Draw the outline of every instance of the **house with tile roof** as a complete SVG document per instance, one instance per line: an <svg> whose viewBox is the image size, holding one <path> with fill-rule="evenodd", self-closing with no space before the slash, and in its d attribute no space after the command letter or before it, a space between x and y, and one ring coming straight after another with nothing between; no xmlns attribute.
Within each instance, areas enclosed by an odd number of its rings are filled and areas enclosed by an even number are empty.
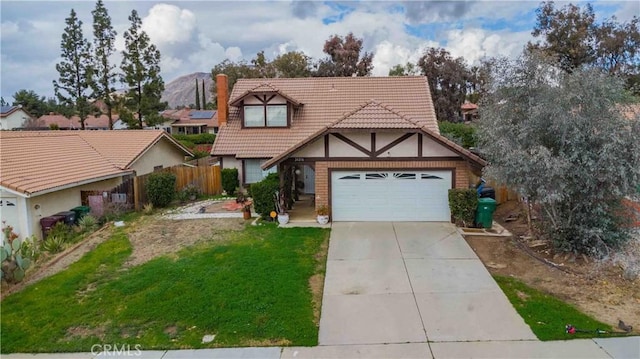
<svg viewBox="0 0 640 359"><path fill-rule="evenodd" d="M40 122L43 126L42 130L50 129L69 130L77 130L81 129L81 124L78 116L66 117L64 115L53 113L48 113L50 114L44 115L39 118ZM98 116L90 115L85 119L85 130L109 130L109 120L107 115L102 114ZM116 130L127 129L128 125L124 121L120 119L118 114L112 115L113 129Z"/></svg>
<svg viewBox="0 0 640 359"><path fill-rule="evenodd" d="M469 188L471 174L478 175L486 164L484 160L440 134L427 80L422 76L387 77L301 78L239 79L229 95L226 75L216 76L220 130L211 152L213 156L220 157L221 168L238 168L243 187L259 181L270 172L279 172L282 183L313 197L316 207L329 205L333 221L450 221L448 190L452 188Z"/></svg>
<svg viewBox="0 0 640 359"><path fill-rule="evenodd" d="M470 122L478 119L478 105L467 101L465 101L461 106L460 111L462 119L465 122Z"/></svg>
<svg viewBox="0 0 640 359"><path fill-rule="evenodd" d="M5 224L13 226L18 234L24 237L35 235L40 237L41 233L39 222L41 218L81 205L81 191L99 191L112 189L128 177L150 173L158 169L182 164L187 156L194 156L191 152L162 130L122 130L118 131L0 131L0 215Z"/></svg>
<svg viewBox="0 0 640 359"><path fill-rule="evenodd" d="M199 134L204 133L217 134L219 127L217 117L217 111L213 110L196 110L188 108L176 110L166 110L161 113L161 116L168 119L160 126L172 134Z"/></svg>
<svg viewBox="0 0 640 359"><path fill-rule="evenodd" d="M12 130L24 127L24 125L27 121L32 120L32 116L24 109L20 106L2 106L0 110L0 130Z"/></svg>

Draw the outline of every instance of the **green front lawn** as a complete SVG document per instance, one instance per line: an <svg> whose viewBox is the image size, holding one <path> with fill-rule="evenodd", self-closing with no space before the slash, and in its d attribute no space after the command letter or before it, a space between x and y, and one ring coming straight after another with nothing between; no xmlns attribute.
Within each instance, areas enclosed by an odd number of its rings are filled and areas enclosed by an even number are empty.
<svg viewBox="0 0 640 359"><path fill-rule="evenodd" d="M241 232L231 233L228 241L204 244L167 255L133 268L122 266L133 251L124 229L115 229L113 236L66 270L6 298L1 304L1 353L20 352L51 352L90 351L92 344L140 344L143 350L214 347L219 346L292 345L309 346L317 344L318 328L314 312L313 298L309 283L312 275L324 272L329 231L315 228L281 229L268 226L248 227ZM212 343L202 344L204 334L217 335Z"/></svg>
<svg viewBox="0 0 640 359"><path fill-rule="evenodd" d="M597 330L611 332L611 326L600 322L579 311L574 307L556 298L528 286L516 279L502 276L494 276L494 278L519 314L530 327L536 336L542 341L553 340L563 340L577 338L588 338L610 336L612 334L599 334ZM588 333L579 332L574 334L566 334L565 327L568 323L578 329L588 331Z"/></svg>

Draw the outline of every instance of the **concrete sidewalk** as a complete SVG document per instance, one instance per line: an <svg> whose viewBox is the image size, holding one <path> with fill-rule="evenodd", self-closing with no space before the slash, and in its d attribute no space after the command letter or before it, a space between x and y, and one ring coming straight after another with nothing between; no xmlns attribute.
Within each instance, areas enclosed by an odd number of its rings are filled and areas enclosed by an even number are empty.
<svg viewBox="0 0 640 359"><path fill-rule="evenodd" d="M593 358L612 359L640 359L640 336L620 338L586 339L563 341L540 342L536 340L528 341L510 341L419 343L329 346L301 347L236 348L189 350L150 351L115 353L106 352L96 356L89 353L29 354L17 354L1 355L7 359L72 359L119 358L168 359L235 359L258 358L270 359L341 358L360 358L364 359L387 358L399 359L404 358L502 358L523 359L528 358L589 359Z"/></svg>

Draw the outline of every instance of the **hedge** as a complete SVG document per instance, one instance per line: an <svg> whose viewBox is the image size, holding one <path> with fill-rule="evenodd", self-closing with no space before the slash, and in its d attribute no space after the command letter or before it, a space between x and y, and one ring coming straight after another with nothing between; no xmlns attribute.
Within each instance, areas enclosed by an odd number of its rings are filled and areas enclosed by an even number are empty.
<svg viewBox="0 0 640 359"><path fill-rule="evenodd" d="M146 184L146 189L147 197L154 207L164 207L170 204L174 198L176 193L175 189L176 183L176 178L175 174L168 172L155 172L150 174Z"/></svg>
<svg viewBox="0 0 640 359"><path fill-rule="evenodd" d="M477 146L477 141L475 137L475 128L471 125L466 124L462 123L455 123L444 121L439 123L439 129L441 134L466 148L475 147Z"/></svg>
<svg viewBox="0 0 640 359"><path fill-rule="evenodd" d="M466 227L473 227L475 220L475 216L478 203L478 195L476 189L450 189L448 193L450 210L453 218L456 224Z"/></svg>
<svg viewBox="0 0 640 359"><path fill-rule="evenodd" d="M172 135L176 140L181 141L188 141L194 144L213 144L215 140L216 136L215 134L205 133L199 134L193 134L189 135L185 134L174 134Z"/></svg>
<svg viewBox="0 0 640 359"><path fill-rule="evenodd" d="M251 198L252 196L255 211L264 218L268 218L271 211L275 211L276 208L274 195L279 189L279 177L277 173L270 174L261 181L251 185Z"/></svg>
<svg viewBox="0 0 640 359"><path fill-rule="evenodd" d="M221 177L222 187L227 194L227 195L231 196L235 195L235 191L238 186L239 188L238 169L234 168L226 168L221 170Z"/></svg>

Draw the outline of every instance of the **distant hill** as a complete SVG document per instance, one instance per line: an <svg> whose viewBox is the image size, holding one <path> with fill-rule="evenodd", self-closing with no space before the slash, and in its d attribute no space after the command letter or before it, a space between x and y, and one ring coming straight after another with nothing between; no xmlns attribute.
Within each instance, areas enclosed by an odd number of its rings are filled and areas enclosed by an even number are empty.
<svg viewBox="0 0 640 359"><path fill-rule="evenodd" d="M200 84L200 97L202 97L201 89L201 85L203 78L205 81L205 92L207 102L212 102L212 98L210 90L213 83L210 73L200 72L185 75L175 79L170 82L165 84L165 90L162 94L162 101L167 101L170 108L175 108L178 106L187 106L191 104L195 105L195 79L198 79Z"/></svg>

